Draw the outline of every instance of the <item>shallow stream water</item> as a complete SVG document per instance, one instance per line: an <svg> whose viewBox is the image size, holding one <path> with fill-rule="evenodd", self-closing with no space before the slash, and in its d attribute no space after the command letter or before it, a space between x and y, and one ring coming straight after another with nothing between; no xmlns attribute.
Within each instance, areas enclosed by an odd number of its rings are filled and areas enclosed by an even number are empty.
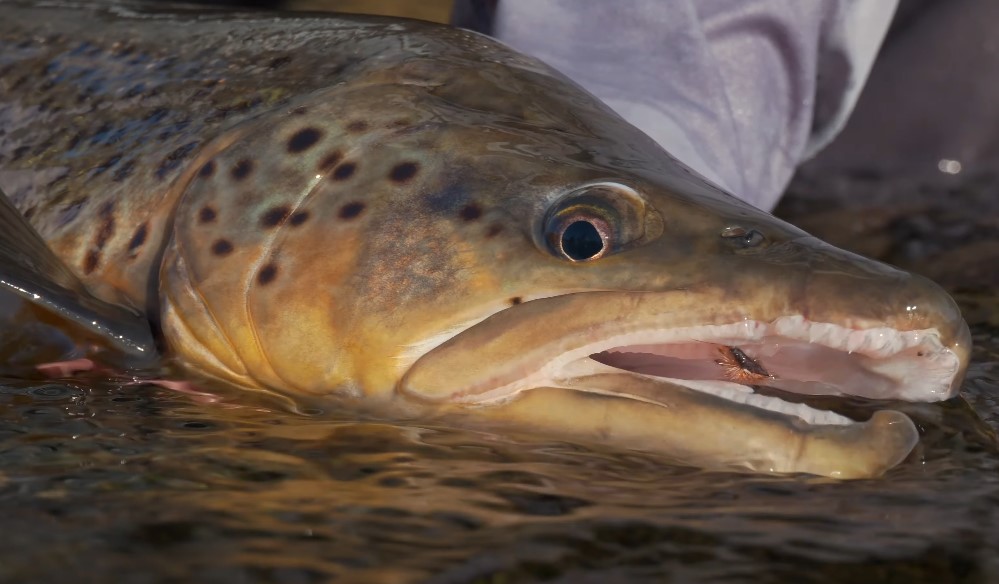
<svg viewBox="0 0 999 584"><path fill-rule="evenodd" d="M877 189L847 205L839 194L856 192L857 183L800 184L778 212L842 246L860 250L937 278L957 295L973 328L976 349L961 398L944 404L902 405L924 432L921 444L908 460L881 479L843 482L804 476L758 476L680 468L654 456L514 436L356 420L334 411L293 412L281 405L223 392L219 403L148 386L123 386L104 382L31 384L8 379L0 384L0 581L9 582L454 582L642 582L646 581L783 582L975 582L999 580L999 451L993 434L999 423L999 316L995 286L999 221L993 180L962 189L926 191L903 204Z"/></svg>

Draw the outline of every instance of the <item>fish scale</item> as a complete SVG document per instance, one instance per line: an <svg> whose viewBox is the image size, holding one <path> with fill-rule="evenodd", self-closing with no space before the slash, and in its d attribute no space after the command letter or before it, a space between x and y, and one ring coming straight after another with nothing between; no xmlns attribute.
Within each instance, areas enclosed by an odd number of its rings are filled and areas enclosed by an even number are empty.
<svg viewBox="0 0 999 584"><path fill-rule="evenodd" d="M846 477L875 476L906 458L919 436L908 416L888 409L859 422L759 394L739 382L764 380L783 391L931 401L953 396L967 365L969 332L951 298L931 282L829 246L707 183L590 94L542 63L474 33L427 23L379 18L232 13L109 1L41 3L0 0L0 188L7 195L0 212L0 370L29 375L92 365L149 379L166 371L191 381L321 400L356 412L432 423L513 427L564 438L660 452L683 464ZM871 353L868 340L887 331L914 344ZM812 334L823 327L851 334L849 347Z"/></svg>

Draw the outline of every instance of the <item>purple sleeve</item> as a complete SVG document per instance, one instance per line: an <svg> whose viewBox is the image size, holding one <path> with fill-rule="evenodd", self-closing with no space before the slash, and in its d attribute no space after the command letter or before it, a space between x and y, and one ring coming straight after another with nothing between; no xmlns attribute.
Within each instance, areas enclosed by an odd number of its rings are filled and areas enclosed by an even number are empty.
<svg viewBox="0 0 999 584"><path fill-rule="evenodd" d="M505 0L486 2L470 0L463 13L473 6L481 23L488 21L493 35L517 49L541 58L588 89L698 172L739 197L767 210L775 205L799 163L829 141L842 126L859 93L897 4L896 0L633 0L615 2L592 0Z"/></svg>

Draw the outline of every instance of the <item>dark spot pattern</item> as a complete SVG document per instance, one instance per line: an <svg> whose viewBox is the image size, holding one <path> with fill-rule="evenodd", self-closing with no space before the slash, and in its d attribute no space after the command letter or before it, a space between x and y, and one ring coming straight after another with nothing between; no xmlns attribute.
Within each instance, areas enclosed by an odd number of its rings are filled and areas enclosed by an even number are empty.
<svg viewBox="0 0 999 584"><path fill-rule="evenodd" d="M218 239L212 244L211 249L212 253L217 256L225 256L232 252L234 248L231 242L225 239Z"/></svg>
<svg viewBox="0 0 999 584"><path fill-rule="evenodd" d="M360 133L366 131L368 128L368 123L362 120L358 120L350 123L346 127L347 131L353 133Z"/></svg>
<svg viewBox="0 0 999 584"><path fill-rule="evenodd" d="M308 127L300 130L293 135L289 140L287 146L288 152L293 153L301 153L315 145L322 138L322 133L319 129Z"/></svg>
<svg viewBox="0 0 999 584"><path fill-rule="evenodd" d="M276 278L278 271L277 265L270 263L265 265L258 274L257 279L258 283L262 285L266 285L272 282Z"/></svg>
<svg viewBox="0 0 999 584"><path fill-rule="evenodd" d="M392 181L400 183L406 182L413 178L417 173L419 168L417 164L413 162L405 162L395 165L390 173L389 177Z"/></svg>
<svg viewBox="0 0 999 584"><path fill-rule="evenodd" d="M285 56L277 57L271 60L268 65L268 69L278 69L291 62L292 56Z"/></svg>
<svg viewBox="0 0 999 584"><path fill-rule="evenodd" d="M214 173L215 169L215 164L214 160L210 160L204 164L199 171L198 176L202 178L207 178L211 177Z"/></svg>
<svg viewBox="0 0 999 584"><path fill-rule="evenodd" d="M84 259L83 272L88 275L95 271L99 263L100 257L100 253L95 250L89 250Z"/></svg>
<svg viewBox="0 0 999 584"><path fill-rule="evenodd" d="M215 221L217 217L217 213L211 206L205 206L200 209L199 214L199 222L203 224L206 223L211 223Z"/></svg>
<svg viewBox="0 0 999 584"><path fill-rule="evenodd" d="M17 161L24 157L30 150L30 146L20 146L14 150L12 156L12 161Z"/></svg>
<svg viewBox="0 0 999 584"><path fill-rule="evenodd" d="M302 211L298 211L292 214L289 220L289 224L294 227L300 226L301 225L308 220L310 215L309 211L303 210Z"/></svg>
<svg viewBox="0 0 999 584"><path fill-rule="evenodd" d="M493 223L489 228L485 234L487 238L492 238L494 237L503 231L503 226L497 223Z"/></svg>
<svg viewBox="0 0 999 584"><path fill-rule="evenodd" d="M83 138L83 132L77 132L67 141L66 148L68 150L73 150L79 145Z"/></svg>
<svg viewBox="0 0 999 584"><path fill-rule="evenodd" d="M318 169L323 172L327 172L338 164L343 157L340 151L334 151L323 158L318 165Z"/></svg>
<svg viewBox="0 0 999 584"><path fill-rule="evenodd" d="M117 169L112 176L112 180L115 182L122 182L134 172L135 166L135 160L128 160Z"/></svg>
<svg viewBox="0 0 999 584"><path fill-rule="evenodd" d="M240 181L246 178L252 172L254 164L252 160L248 159L242 159L235 164L231 170L231 175L233 179Z"/></svg>
<svg viewBox="0 0 999 584"><path fill-rule="evenodd" d="M356 169L356 164L351 162L346 162L336 168L333 173L333 178L336 180L345 180L351 177L354 173Z"/></svg>
<svg viewBox="0 0 999 584"><path fill-rule="evenodd" d="M114 166L118 164L121 159L121 155L114 155L105 160L105 161L96 167L94 169L91 177L95 177L102 174Z"/></svg>
<svg viewBox="0 0 999 584"><path fill-rule="evenodd" d="M351 220L359 216L364 211L365 207L365 203L356 201L345 204L340 210L339 213L340 218L347 220Z"/></svg>
<svg viewBox="0 0 999 584"><path fill-rule="evenodd" d="M459 214L462 219L466 221L474 221L481 217L482 212L481 207L474 203L469 203L460 210Z"/></svg>
<svg viewBox="0 0 999 584"><path fill-rule="evenodd" d="M272 228L282 223L290 214L290 209L286 206L278 206L270 209L262 215L260 222L261 226L265 228Z"/></svg>
<svg viewBox="0 0 999 584"><path fill-rule="evenodd" d="M110 239L113 237L115 230L115 213L114 215L115 203L112 201L103 205L99 211L99 215L101 219L101 225L95 237L95 245L98 250L102 250Z"/></svg>
<svg viewBox="0 0 999 584"><path fill-rule="evenodd" d="M144 221L136 230L128 245L128 251L133 252L142 246L146 241L148 233L148 225Z"/></svg>
<svg viewBox="0 0 999 584"><path fill-rule="evenodd" d="M510 304L513 305L517 305L521 304L523 300L522 299L522 298L518 296L510 299Z"/></svg>

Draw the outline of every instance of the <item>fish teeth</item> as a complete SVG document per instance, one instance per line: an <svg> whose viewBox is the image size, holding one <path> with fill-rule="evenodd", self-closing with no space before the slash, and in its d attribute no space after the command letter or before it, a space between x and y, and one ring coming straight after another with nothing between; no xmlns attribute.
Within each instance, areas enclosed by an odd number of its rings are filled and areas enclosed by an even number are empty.
<svg viewBox="0 0 999 584"><path fill-rule="evenodd" d="M833 412L813 408L805 404L787 402L779 398L755 393L751 388L730 382L695 380L669 379L669 381L696 391L713 395L737 403L800 418L807 423L817 425L846 425L856 423L852 420Z"/></svg>
<svg viewBox="0 0 999 584"><path fill-rule="evenodd" d="M868 331L858 330L849 333L846 339L846 349L849 353L860 352L865 348L869 346L869 338Z"/></svg>

